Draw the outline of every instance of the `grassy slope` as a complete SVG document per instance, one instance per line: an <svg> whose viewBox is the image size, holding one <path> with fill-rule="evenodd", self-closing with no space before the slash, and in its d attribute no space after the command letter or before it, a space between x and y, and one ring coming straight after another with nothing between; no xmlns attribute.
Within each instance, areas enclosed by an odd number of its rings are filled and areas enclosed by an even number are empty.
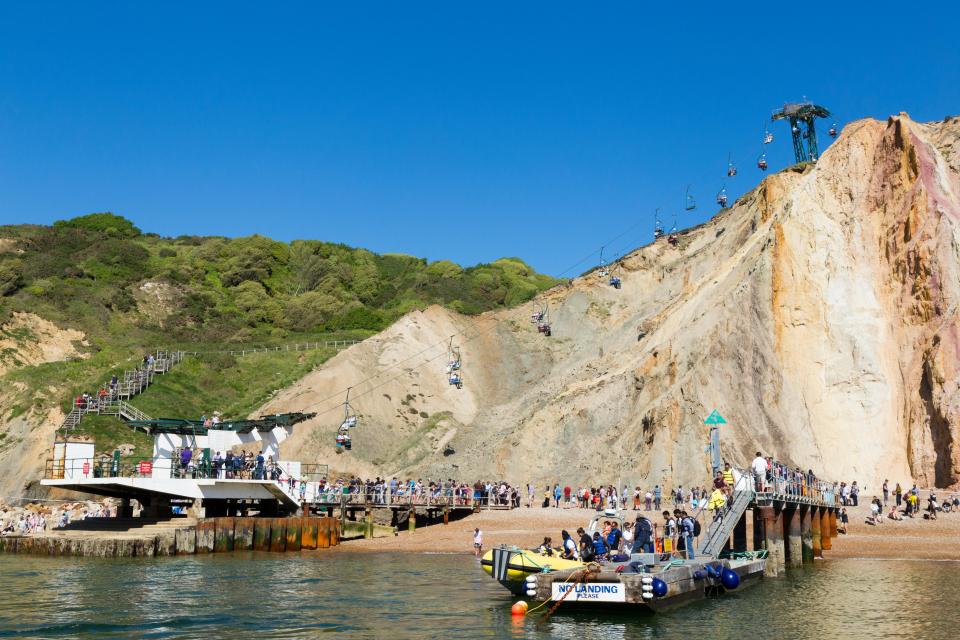
<svg viewBox="0 0 960 640"><path fill-rule="evenodd" d="M301 352L258 353L237 357L223 355L189 357L170 372L162 376L142 394L131 400L132 404L152 417L167 417L196 419L219 410L226 419L242 418L269 399L273 392L288 386L331 357L335 352L331 349ZM110 452L119 444L133 444L136 448L134 456L150 455L152 439L127 427L118 418L110 416L89 416L83 419L79 432L94 435L98 451Z"/></svg>
<svg viewBox="0 0 960 640"><path fill-rule="evenodd" d="M0 253L0 330L12 312L28 312L85 333L88 342L78 348L87 356L73 361L14 368L0 379L8 393L0 410L0 421L27 414L41 416L57 405L66 413L78 392L95 392L111 375L133 367L145 353L160 348L210 351L252 344L267 345L366 337L384 328L407 311L437 303L468 314L522 303L559 281L537 273L515 257L467 268L445 261L433 262L401 254L378 255L368 251L320 241L278 242L258 235L246 238L196 237L165 238L142 234L128 220L109 214L92 214L46 227L34 225L0 226L0 239L6 240ZM245 415L271 392L296 380L331 354L327 353L289 354L246 355L241 361L214 355L188 361L132 403L152 416L198 416L218 409L227 416ZM137 456L149 445L112 417L88 417L83 428L97 436L99 450L107 450L119 443L137 444ZM169 294L159 313L140 287L146 282L162 285ZM29 341L29 334L14 338Z"/></svg>

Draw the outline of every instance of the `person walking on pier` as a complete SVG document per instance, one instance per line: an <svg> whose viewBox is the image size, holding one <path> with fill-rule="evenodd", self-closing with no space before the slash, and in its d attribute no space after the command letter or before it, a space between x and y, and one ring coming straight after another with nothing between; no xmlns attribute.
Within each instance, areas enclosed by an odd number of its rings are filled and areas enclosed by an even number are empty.
<svg viewBox="0 0 960 640"><path fill-rule="evenodd" d="M751 464L751 470L754 476L756 491L759 492L763 492L765 477L766 479L767 467L767 462L763 457L760 451L757 451L754 459Z"/></svg>

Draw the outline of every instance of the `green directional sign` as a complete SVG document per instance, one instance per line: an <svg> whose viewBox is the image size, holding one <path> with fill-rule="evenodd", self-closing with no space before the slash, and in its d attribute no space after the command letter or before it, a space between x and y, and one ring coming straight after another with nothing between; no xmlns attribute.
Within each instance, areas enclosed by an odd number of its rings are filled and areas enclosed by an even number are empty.
<svg viewBox="0 0 960 640"><path fill-rule="evenodd" d="M727 422L718 412L715 408L708 417L704 420L704 424L711 425L715 425L726 424Z"/></svg>

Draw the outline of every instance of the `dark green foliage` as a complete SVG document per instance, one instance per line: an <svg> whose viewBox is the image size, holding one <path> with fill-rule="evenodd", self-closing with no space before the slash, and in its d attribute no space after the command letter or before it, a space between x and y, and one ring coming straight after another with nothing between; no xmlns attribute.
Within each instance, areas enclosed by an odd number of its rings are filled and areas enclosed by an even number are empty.
<svg viewBox="0 0 960 640"><path fill-rule="evenodd" d="M85 215L68 220L62 220L54 223L54 228L74 228L94 232L101 236L131 238L141 235L141 231L128 220L119 216L106 212Z"/></svg>
<svg viewBox="0 0 960 640"><path fill-rule="evenodd" d="M379 255L340 244L305 239L284 244L259 235L237 238L182 236L172 240L141 232L131 221L109 213L98 213L55 223L52 227L29 225L0 227L0 238L15 240L18 253L0 254L0 292L12 311L33 311L60 324L84 330L93 340L106 343L136 335L154 345L206 342L240 342L262 339L296 339L298 334L337 331L376 332L410 310L438 304L470 314L522 303L558 281L536 273L516 257L466 268L447 261L430 262L402 254Z"/></svg>

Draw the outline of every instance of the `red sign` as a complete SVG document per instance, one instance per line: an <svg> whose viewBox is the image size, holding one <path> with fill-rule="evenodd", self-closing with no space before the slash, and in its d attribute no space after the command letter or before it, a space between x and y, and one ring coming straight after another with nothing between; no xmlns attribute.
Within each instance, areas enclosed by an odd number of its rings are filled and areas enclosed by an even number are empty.
<svg viewBox="0 0 960 640"><path fill-rule="evenodd" d="M138 470L139 474L143 475L147 475L152 473L152 461L141 461L138 465Z"/></svg>
<svg viewBox="0 0 960 640"><path fill-rule="evenodd" d="M82 466L82 472L84 476L88 476L90 471L90 463L89 461L85 461Z"/></svg>

